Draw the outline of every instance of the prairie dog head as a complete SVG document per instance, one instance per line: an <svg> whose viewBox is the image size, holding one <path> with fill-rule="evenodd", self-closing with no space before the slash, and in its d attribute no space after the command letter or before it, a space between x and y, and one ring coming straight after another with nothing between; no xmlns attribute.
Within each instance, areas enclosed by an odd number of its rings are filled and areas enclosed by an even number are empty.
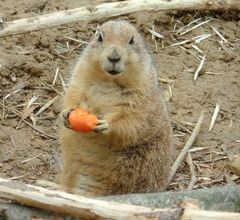
<svg viewBox="0 0 240 220"><path fill-rule="evenodd" d="M146 50L145 45L140 35L135 28L135 27L128 22L124 21L108 21L99 27L87 50L87 55L90 59L94 68L100 70L98 74L101 74L111 78L119 78L131 75L130 77L135 78L144 67L144 66L149 60L148 54Z"/></svg>

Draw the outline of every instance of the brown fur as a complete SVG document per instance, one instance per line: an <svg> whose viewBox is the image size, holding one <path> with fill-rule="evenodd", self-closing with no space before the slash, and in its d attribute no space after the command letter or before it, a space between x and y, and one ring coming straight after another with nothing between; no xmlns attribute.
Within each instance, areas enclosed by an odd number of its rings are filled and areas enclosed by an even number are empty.
<svg viewBox="0 0 240 220"><path fill-rule="evenodd" d="M60 137L61 147L64 166L60 177L63 188L72 192L77 190L84 194L91 195L107 195L131 193L156 192L165 189L169 175L172 153L171 127L165 106L163 102L157 81L157 72L147 51L140 35L130 23L122 21L108 21L99 30L103 35L103 43L98 43L96 35L92 40L81 56L73 72L69 87L64 97L63 105L65 109L80 107L96 115L100 118L106 120L109 126L108 131L104 133L79 133L61 126ZM111 47L116 47L121 56L122 73L114 76L107 73L104 69L106 58L111 52ZM129 46L129 39L134 36L134 44Z"/></svg>

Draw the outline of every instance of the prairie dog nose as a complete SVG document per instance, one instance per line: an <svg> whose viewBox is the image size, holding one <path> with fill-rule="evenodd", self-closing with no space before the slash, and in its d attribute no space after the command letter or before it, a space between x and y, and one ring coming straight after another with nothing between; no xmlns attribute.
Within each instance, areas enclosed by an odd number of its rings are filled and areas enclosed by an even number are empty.
<svg viewBox="0 0 240 220"><path fill-rule="evenodd" d="M110 62L114 64L115 63L119 62L121 59L121 57L119 53L117 48L115 46L113 49L112 47L112 52L107 56L109 57L107 57Z"/></svg>

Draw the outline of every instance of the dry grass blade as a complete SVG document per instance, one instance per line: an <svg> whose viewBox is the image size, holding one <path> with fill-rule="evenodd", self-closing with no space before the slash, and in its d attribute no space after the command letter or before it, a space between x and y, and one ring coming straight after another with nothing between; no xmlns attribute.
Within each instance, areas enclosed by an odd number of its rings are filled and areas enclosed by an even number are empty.
<svg viewBox="0 0 240 220"><path fill-rule="evenodd" d="M30 123L26 120L25 119L22 121L38 132L44 136L55 140L58 139L54 136L50 135L36 127ZM18 111L12 108L5 105L5 109L6 108L13 113L18 116L21 117L21 113ZM4 106L2 105L4 104L0 103L1 106Z"/></svg>
<svg viewBox="0 0 240 220"><path fill-rule="evenodd" d="M191 51L182 46L179 47L184 50L184 52L185 50L187 54L188 53L189 55L189 53L196 57L198 60L201 60L201 58L199 58L199 56L195 54Z"/></svg>
<svg viewBox="0 0 240 220"><path fill-rule="evenodd" d="M172 100L173 95L171 86L169 84L168 87L170 96L170 100Z"/></svg>
<svg viewBox="0 0 240 220"><path fill-rule="evenodd" d="M22 90L21 89L20 87L19 89L17 89L3 97L2 102L2 118L5 118L5 100L11 96L12 95Z"/></svg>
<svg viewBox="0 0 240 220"><path fill-rule="evenodd" d="M193 48L199 52L200 54L204 54L204 53L200 48L193 44L191 45L192 47Z"/></svg>
<svg viewBox="0 0 240 220"><path fill-rule="evenodd" d="M219 157L217 158L204 161L204 163L213 163L221 160L225 160L228 159L228 156L221 156L223 157Z"/></svg>
<svg viewBox="0 0 240 220"><path fill-rule="evenodd" d="M189 126L193 128L195 127L195 124L191 122L185 121L179 121L183 124Z"/></svg>
<svg viewBox="0 0 240 220"><path fill-rule="evenodd" d="M186 43L192 42L193 41L188 39L186 40L169 45L172 46L177 46L182 45Z"/></svg>
<svg viewBox="0 0 240 220"><path fill-rule="evenodd" d="M63 88L63 91L66 92L67 87L63 77L61 73L59 73L59 77Z"/></svg>
<svg viewBox="0 0 240 220"><path fill-rule="evenodd" d="M88 42L81 40L73 38L66 36L64 36L65 38L79 43L86 44L90 44Z"/></svg>
<svg viewBox="0 0 240 220"><path fill-rule="evenodd" d="M218 104L216 104L214 112L212 116L211 122L209 127L208 131L211 131L214 125L218 114L220 109L220 105Z"/></svg>
<svg viewBox="0 0 240 220"><path fill-rule="evenodd" d="M29 173L19 176L11 177L10 180L17 180L23 178L31 173Z"/></svg>
<svg viewBox="0 0 240 220"><path fill-rule="evenodd" d="M32 160L42 155L42 153L39 154L31 158L26 159L20 162L22 163L23 163L23 164Z"/></svg>
<svg viewBox="0 0 240 220"><path fill-rule="evenodd" d="M70 49L69 42L67 40L66 43L67 50L69 53Z"/></svg>
<svg viewBox="0 0 240 220"><path fill-rule="evenodd" d="M195 182L196 184L197 179L195 173L194 167L191 155L188 151L188 155L187 162L190 168L191 176L191 180L188 186L188 189L191 190L193 189Z"/></svg>
<svg viewBox="0 0 240 220"><path fill-rule="evenodd" d="M164 78L159 77L159 81L163 83L172 83L176 81L170 79Z"/></svg>
<svg viewBox="0 0 240 220"><path fill-rule="evenodd" d="M233 120L231 119L229 124L229 128L232 128L233 122Z"/></svg>
<svg viewBox="0 0 240 220"><path fill-rule="evenodd" d="M9 136L15 150L20 154L18 155L22 155L22 154L17 145L14 139L10 134Z"/></svg>
<svg viewBox="0 0 240 220"><path fill-rule="evenodd" d="M31 113L30 116L30 118L34 127L38 126L37 125L37 121L33 113Z"/></svg>
<svg viewBox="0 0 240 220"><path fill-rule="evenodd" d="M216 73L211 71L207 71L204 73L211 75L222 75L222 73Z"/></svg>
<svg viewBox="0 0 240 220"><path fill-rule="evenodd" d="M177 122L173 120L171 120L177 127L179 129L187 133L191 134L192 133L191 130L190 130L184 126ZM169 95L171 98L170 94Z"/></svg>
<svg viewBox="0 0 240 220"><path fill-rule="evenodd" d="M195 140L199 132L205 116L205 111L202 111L199 118L197 123L190 137L182 150L175 161L171 168L169 179L169 183L170 183L178 168L180 164L183 160L185 156Z"/></svg>
<svg viewBox="0 0 240 220"><path fill-rule="evenodd" d="M59 71L59 67L56 68L56 69L54 78L52 84L54 86L56 82L58 75Z"/></svg>
<svg viewBox="0 0 240 220"><path fill-rule="evenodd" d="M25 103L25 108L23 110L21 114L21 118L17 126L17 130L19 128L23 120L29 117L33 112L37 106L32 106L37 99L38 98L37 96L33 96L27 103L26 105Z"/></svg>
<svg viewBox="0 0 240 220"><path fill-rule="evenodd" d="M37 99L38 98L37 96L33 96L27 104L22 113L21 121L22 120L28 118L32 112L33 112L36 107L37 106L32 106Z"/></svg>
<svg viewBox="0 0 240 220"><path fill-rule="evenodd" d="M57 93L58 95L62 95L62 92L58 91L53 85L46 82L41 82L44 88L45 89L49 91L53 91ZM60 73L59 74L60 76Z"/></svg>
<svg viewBox="0 0 240 220"><path fill-rule="evenodd" d="M192 38L195 42L197 44L206 39L212 36L213 35L209 33L205 33L205 34L200 35L193 38Z"/></svg>
<svg viewBox="0 0 240 220"><path fill-rule="evenodd" d="M182 71L184 72L193 73L194 71L194 69L193 68L189 68Z"/></svg>
<svg viewBox="0 0 240 220"><path fill-rule="evenodd" d="M224 43L228 43L232 46L233 46L227 39L223 37L221 33L216 29L218 28L216 28L211 25L212 28L215 33L222 39Z"/></svg>
<svg viewBox="0 0 240 220"><path fill-rule="evenodd" d="M28 108L23 110L23 111L22 115L21 120L23 120L29 117L30 115L31 117L31 115L37 106L32 106Z"/></svg>
<svg viewBox="0 0 240 220"><path fill-rule="evenodd" d="M43 106L41 107L35 115L36 116L38 116L40 114L48 108L54 103L55 103L60 96L61 95L58 95L56 96L50 100Z"/></svg>
<svg viewBox="0 0 240 220"><path fill-rule="evenodd" d="M165 38L164 35L161 34L157 32L153 29L152 30L150 29L147 30L154 36L161 39Z"/></svg>
<svg viewBox="0 0 240 220"><path fill-rule="evenodd" d="M190 39L187 39L183 41L175 43L169 46L177 46L185 44L191 42L195 42L197 44L206 39L212 36L211 34L207 33L205 34L204 34L194 37Z"/></svg>
<svg viewBox="0 0 240 220"><path fill-rule="evenodd" d="M188 151L190 153L196 152L204 150L209 149L209 147L195 147L197 148L193 148Z"/></svg>
<svg viewBox="0 0 240 220"><path fill-rule="evenodd" d="M29 108L34 104L38 97L36 96L34 96L28 101L26 109L27 108Z"/></svg>
<svg viewBox="0 0 240 220"><path fill-rule="evenodd" d="M204 55L195 73L194 74L193 80L196 81L200 72L203 68L205 60L206 55Z"/></svg>
<svg viewBox="0 0 240 220"><path fill-rule="evenodd" d="M184 30L184 29L188 29L192 24L196 23L202 19L201 17L192 21L188 24L180 28L176 33L178 34Z"/></svg>
<svg viewBox="0 0 240 220"><path fill-rule="evenodd" d="M180 36L190 32L191 31L203 25L204 24L205 24L212 20L212 18L209 19L198 24L192 27L187 29L179 34L181 35Z"/></svg>
<svg viewBox="0 0 240 220"><path fill-rule="evenodd" d="M10 93L5 96L4 96L3 100L7 99L7 98L16 93L20 91L22 89L20 88Z"/></svg>
<svg viewBox="0 0 240 220"><path fill-rule="evenodd" d="M25 123L38 132L44 136L52 139L56 140L58 139L54 136L50 135L36 127L35 127L30 123L26 120L23 120L24 124Z"/></svg>

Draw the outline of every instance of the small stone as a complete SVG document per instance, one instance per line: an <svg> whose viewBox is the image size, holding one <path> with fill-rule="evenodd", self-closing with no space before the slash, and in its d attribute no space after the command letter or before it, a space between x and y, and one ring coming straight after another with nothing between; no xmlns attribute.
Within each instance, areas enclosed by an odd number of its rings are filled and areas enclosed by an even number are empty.
<svg viewBox="0 0 240 220"><path fill-rule="evenodd" d="M163 93L163 97L165 101L166 102L167 102L171 101L172 97L169 91L167 90L166 89Z"/></svg>
<svg viewBox="0 0 240 220"><path fill-rule="evenodd" d="M4 28L4 24L3 19L4 18L0 17L0 30L3 30Z"/></svg>
<svg viewBox="0 0 240 220"><path fill-rule="evenodd" d="M13 82L16 82L17 80L16 76L12 76L11 79Z"/></svg>
<svg viewBox="0 0 240 220"><path fill-rule="evenodd" d="M229 170L235 174L239 176L240 176L240 155L237 155L228 165Z"/></svg>

